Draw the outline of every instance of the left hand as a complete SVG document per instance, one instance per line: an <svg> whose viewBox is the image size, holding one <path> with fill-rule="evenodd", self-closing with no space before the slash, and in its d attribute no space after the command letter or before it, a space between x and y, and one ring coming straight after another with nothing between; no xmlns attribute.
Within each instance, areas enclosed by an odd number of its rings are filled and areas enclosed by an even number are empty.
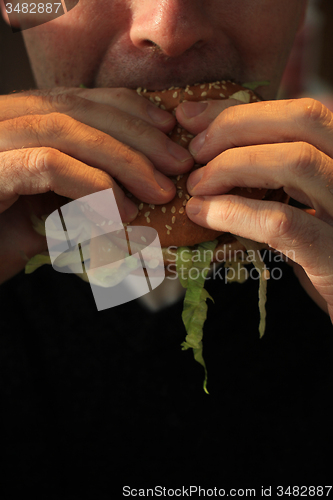
<svg viewBox="0 0 333 500"><path fill-rule="evenodd" d="M333 323L333 114L318 101L308 98L295 100L271 101L239 105L237 101L210 101L203 113L189 119L187 115L197 103L183 103L178 107L176 116L179 123L196 136L189 146L196 162L206 166L192 173L188 180L188 191L193 197L187 204L187 215L195 222L203 226L231 233L266 244L285 255L293 252L295 272L306 290L319 305L328 312ZM233 187L264 188L277 189L283 187L285 192L311 209L306 211L277 202L252 200L227 194Z"/></svg>

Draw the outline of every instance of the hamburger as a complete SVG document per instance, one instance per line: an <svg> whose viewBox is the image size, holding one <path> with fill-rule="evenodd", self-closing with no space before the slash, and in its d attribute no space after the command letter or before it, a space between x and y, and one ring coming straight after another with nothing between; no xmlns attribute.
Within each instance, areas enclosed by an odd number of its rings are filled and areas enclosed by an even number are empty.
<svg viewBox="0 0 333 500"><path fill-rule="evenodd" d="M176 187L176 195L171 201L161 206L145 203L127 193L138 206L139 212L137 218L128 226L149 226L157 230L163 251L165 268L170 271L174 262L174 252L170 252L169 248L182 247L192 247L199 244L217 239L218 243L214 249L213 262L216 256L228 248L229 254L243 247L238 238L228 233L220 232L197 225L186 214L186 205L190 197L186 186L188 177L193 170L203 166L196 163L190 173L171 177ZM137 89L138 94L148 99L157 106L174 114L177 106L183 102L192 101L236 99L244 103L252 103L262 100L253 90L230 81L217 81L212 83L189 85L184 88L174 87L160 91L149 91L141 88ZM234 188L229 193L259 200L274 200L286 202L288 198L283 189L278 190L245 188ZM172 140L187 149L194 136L177 123L169 135Z"/></svg>

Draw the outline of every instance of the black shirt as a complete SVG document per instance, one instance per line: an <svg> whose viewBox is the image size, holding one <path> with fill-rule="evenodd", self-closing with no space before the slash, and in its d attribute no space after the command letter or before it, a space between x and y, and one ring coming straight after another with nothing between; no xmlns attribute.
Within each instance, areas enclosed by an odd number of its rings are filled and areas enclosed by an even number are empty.
<svg viewBox="0 0 333 500"><path fill-rule="evenodd" d="M195 485L208 488L237 488L258 487L257 496L262 485L310 485L331 484L331 465L325 453L331 451L332 439L333 340L331 321L303 291L288 265L281 263L282 277L268 282L267 323L265 336L260 340L258 332L258 280L250 279L244 284L226 284L217 279L209 281L207 288L216 303L210 303L204 331L204 355L208 370L208 396L202 390L203 368L193 360L192 352L180 350L186 334L181 319L182 301L157 313L151 313L136 301L98 312L89 285L73 275L58 274L49 266L44 266L31 275L21 273L1 286L0 348L2 436L1 449L5 459L1 485L8 496L30 491L50 499L111 498L114 492L122 494L125 484L136 489L159 485L175 489L179 485Z"/></svg>

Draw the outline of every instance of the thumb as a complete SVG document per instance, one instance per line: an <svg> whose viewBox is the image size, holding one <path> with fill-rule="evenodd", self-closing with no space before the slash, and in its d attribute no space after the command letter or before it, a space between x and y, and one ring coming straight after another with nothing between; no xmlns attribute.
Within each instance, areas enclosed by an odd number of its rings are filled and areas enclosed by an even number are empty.
<svg viewBox="0 0 333 500"><path fill-rule="evenodd" d="M196 135L208 128L208 127L217 117L221 113L226 109L233 106L243 104L245 103L235 99L226 99L222 100L213 100L197 102L191 101L184 102L179 105L176 110L176 118L180 125L192 134Z"/></svg>

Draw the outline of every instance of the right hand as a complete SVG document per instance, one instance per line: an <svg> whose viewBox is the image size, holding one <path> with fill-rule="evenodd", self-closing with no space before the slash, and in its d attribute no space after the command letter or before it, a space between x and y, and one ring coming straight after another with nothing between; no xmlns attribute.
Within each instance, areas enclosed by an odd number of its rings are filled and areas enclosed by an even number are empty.
<svg viewBox="0 0 333 500"><path fill-rule="evenodd" d="M24 268L27 259L38 253L47 250L46 239L33 230L30 218L30 209L38 216L49 214L68 201L62 197L76 199L112 187L123 223L133 220L137 214L137 208L118 185L115 179L141 200L149 203L162 204L171 200L175 194L175 185L163 174L172 175L187 172L193 166L193 159L185 149L172 142L166 135L175 126L175 119L171 114L161 110L132 90L122 88L103 89L60 88L24 92L0 97L0 284ZM156 109L160 116L156 122Z"/></svg>

